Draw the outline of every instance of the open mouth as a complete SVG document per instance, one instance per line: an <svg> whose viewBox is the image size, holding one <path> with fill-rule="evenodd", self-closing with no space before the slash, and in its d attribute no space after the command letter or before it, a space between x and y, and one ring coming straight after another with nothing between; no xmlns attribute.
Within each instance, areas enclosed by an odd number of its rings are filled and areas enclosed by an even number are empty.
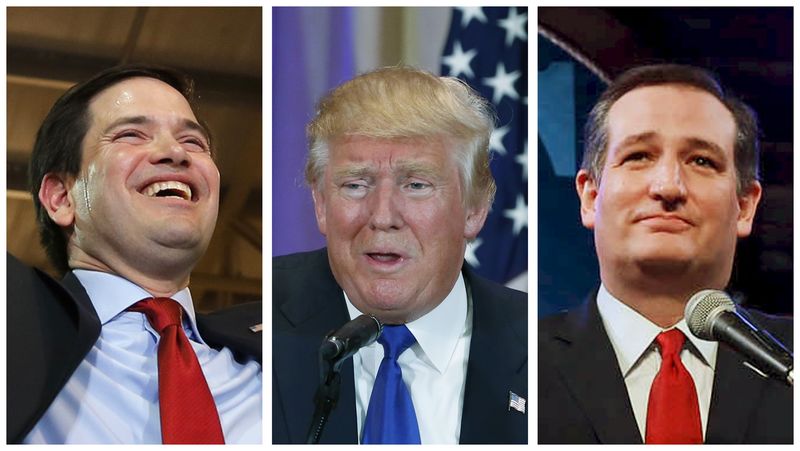
<svg viewBox="0 0 800 451"><path fill-rule="evenodd" d="M144 196L151 197L176 198L189 201L193 200L192 195L192 190L190 186L184 183L177 181L165 181L161 182L156 182L147 186L141 191Z"/></svg>
<svg viewBox="0 0 800 451"><path fill-rule="evenodd" d="M402 256L398 254L392 253L367 253L368 257L373 260L380 263L394 263L402 260Z"/></svg>

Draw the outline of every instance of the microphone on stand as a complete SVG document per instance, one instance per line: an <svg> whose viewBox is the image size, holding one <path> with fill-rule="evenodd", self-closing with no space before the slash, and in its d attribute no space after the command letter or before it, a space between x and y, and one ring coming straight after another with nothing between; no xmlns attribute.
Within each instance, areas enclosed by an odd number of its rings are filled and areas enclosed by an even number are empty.
<svg viewBox="0 0 800 451"><path fill-rule="evenodd" d="M338 401L341 381L340 370L343 363L361 348L375 342L382 332L383 325L378 319L370 315L362 315L346 323L334 332L326 336L319 349L320 383L314 398L315 410L308 430L306 444L318 444L331 411L335 408Z"/></svg>
<svg viewBox="0 0 800 451"><path fill-rule="evenodd" d="M331 334L327 336L319 351L320 357L331 362L340 362L350 357L361 348L369 345L376 341L381 334L383 325L376 317L364 314L350 321Z"/></svg>
<svg viewBox="0 0 800 451"><path fill-rule="evenodd" d="M793 354L781 343L767 331L759 328L738 311L727 293L719 290L702 290L691 297L685 308L685 317L690 330L698 338L711 341L718 341L726 344L746 358L746 362L764 375L780 380L788 385L793 387Z"/></svg>

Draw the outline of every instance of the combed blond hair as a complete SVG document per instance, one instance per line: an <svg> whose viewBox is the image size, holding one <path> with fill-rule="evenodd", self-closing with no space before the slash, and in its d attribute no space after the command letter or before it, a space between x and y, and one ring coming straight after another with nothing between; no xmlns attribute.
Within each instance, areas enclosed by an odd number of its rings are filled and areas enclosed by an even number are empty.
<svg viewBox="0 0 800 451"><path fill-rule="evenodd" d="M381 68L361 75L336 88L320 101L315 118L308 124L309 153L305 170L306 181L312 186L321 183L325 168L329 160L329 145L332 140L350 136L360 136L379 139L442 138L456 151L465 204L474 207L492 204L496 188L489 166L489 142L494 123L494 114L490 104L461 80L451 77L438 77L428 72L405 66Z"/></svg>

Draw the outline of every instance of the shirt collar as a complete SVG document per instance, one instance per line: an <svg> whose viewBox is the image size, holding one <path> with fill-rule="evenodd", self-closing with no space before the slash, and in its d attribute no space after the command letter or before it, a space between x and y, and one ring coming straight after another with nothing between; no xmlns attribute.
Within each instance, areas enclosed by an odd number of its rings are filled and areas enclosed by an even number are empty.
<svg viewBox="0 0 800 451"><path fill-rule="evenodd" d="M141 300L154 297L150 293L127 279L114 274L90 270L76 269L72 271L86 291L99 318L101 325L104 325L125 311L128 307ZM199 341L204 343L197 329L194 307L190 292L188 287L181 290L170 297L181 305L189 321L192 332Z"/></svg>
<svg viewBox="0 0 800 451"><path fill-rule="evenodd" d="M713 369L715 366L718 343L699 339L691 333L684 317L676 325L663 329L655 324L627 305L610 294L602 283L597 296L597 305L604 326L617 356L621 372L625 376L651 345L659 333L674 328L681 330L701 356L705 363Z"/></svg>
<svg viewBox="0 0 800 451"><path fill-rule="evenodd" d="M406 324L416 339L418 345L434 366L441 374L445 371L454 353L458 340L465 329L468 307L466 287L463 276L460 272L458 278L450 293L439 305L422 317ZM344 295L351 320L362 314L350 301L346 293Z"/></svg>

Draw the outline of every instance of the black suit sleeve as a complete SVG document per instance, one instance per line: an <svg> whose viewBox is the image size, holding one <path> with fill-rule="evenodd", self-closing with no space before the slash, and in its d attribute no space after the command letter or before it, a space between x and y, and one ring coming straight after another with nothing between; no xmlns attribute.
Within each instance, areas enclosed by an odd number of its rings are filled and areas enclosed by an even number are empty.
<svg viewBox="0 0 800 451"><path fill-rule="evenodd" d="M7 263L7 442L20 443L44 413L97 338L100 328L99 322L87 321L82 317L92 316L79 306L71 295L61 284L42 272L25 265L8 253Z"/></svg>

